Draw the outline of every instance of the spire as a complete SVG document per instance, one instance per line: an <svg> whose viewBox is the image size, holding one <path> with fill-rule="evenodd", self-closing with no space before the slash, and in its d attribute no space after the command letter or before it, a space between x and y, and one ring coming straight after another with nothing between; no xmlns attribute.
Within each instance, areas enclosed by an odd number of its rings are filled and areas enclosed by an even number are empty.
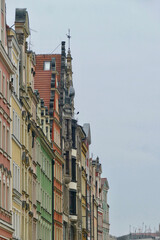
<svg viewBox="0 0 160 240"><path fill-rule="evenodd" d="M70 41L71 37L70 33L70 29L68 29L68 35L67 33L68 43L68 53L70 53Z"/></svg>

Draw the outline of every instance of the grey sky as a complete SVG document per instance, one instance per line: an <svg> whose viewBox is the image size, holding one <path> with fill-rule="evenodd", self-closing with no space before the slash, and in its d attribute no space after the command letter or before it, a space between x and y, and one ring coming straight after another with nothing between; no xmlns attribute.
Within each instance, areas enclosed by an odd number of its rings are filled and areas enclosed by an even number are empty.
<svg viewBox="0 0 160 240"><path fill-rule="evenodd" d="M31 28L38 32L32 32L31 44L33 44L32 49L37 53L51 53L62 40L66 40L66 34L69 27L71 31L71 50L73 59L74 84L76 92L76 110L80 112L79 117L80 124L87 122L91 123L92 145L91 150L96 158L98 154L103 165L103 175L108 178L110 187L109 194L111 234L118 236L129 232L129 225L139 228L143 223L152 229L157 228L160 221L159 217L160 209L160 190L159 186L160 178L160 84L160 0L154 0L84 0L79 1L73 0L26 0L7 0L7 21L9 25L14 24L15 7L26 7L29 13ZM59 48L56 52L60 52Z"/></svg>

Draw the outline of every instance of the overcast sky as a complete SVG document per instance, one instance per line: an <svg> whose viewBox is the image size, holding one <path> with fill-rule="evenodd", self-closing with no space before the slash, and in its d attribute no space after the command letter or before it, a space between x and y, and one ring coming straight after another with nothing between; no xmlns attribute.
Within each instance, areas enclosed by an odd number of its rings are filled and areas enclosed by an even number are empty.
<svg viewBox="0 0 160 240"><path fill-rule="evenodd" d="M76 111L81 112L78 116L80 125L88 121L91 126L92 142L91 151L94 157L98 155L103 166L103 177L107 177L110 185L109 195L111 234L118 236L129 233L129 225L135 228L142 228L142 222L153 230L157 229L160 222L160 98L160 0L154 0L66 0L6 0L7 6L7 22L10 26L14 24L15 8L28 8L30 23L30 28L38 32L32 32L31 42L33 51L37 53L50 53L59 45L62 40L66 40L66 34L69 27L71 31L71 51L73 59L74 85L76 93ZM60 47L55 51L60 54Z"/></svg>

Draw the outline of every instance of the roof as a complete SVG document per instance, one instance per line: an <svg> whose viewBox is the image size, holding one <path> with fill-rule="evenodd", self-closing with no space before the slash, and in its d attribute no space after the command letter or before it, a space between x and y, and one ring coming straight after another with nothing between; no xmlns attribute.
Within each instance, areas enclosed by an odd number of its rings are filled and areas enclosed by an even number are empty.
<svg viewBox="0 0 160 240"><path fill-rule="evenodd" d="M27 14L26 8L17 8L15 14L15 20L16 22L20 22L25 23L26 21L26 16L28 13Z"/></svg>
<svg viewBox="0 0 160 240"><path fill-rule="evenodd" d="M52 70L46 71L44 71L44 62L47 61L51 61L54 57L56 61L56 71L58 72L57 79L60 83L61 67L61 54L38 54L40 55L36 55L36 63L35 72L36 72L34 84L34 89L38 89L39 95L40 93L40 98L43 98L44 100L45 106L47 106L49 110L49 107L51 93L51 80Z"/></svg>
<svg viewBox="0 0 160 240"><path fill-rule="evenodd" d="M85 123L83 126L83 129L86 135L87 140L89 145L91 144L91 135L90 124L89 123Z"/></svg>
<svg viewBox="0 0 160 240"><path fill-rule="evenodd" d="M106 182L106 186L109 190L109 186L107 178L101 178L101 185L102 189L103 187Z"/></svg>
<svg viewBox="0 0 160 240"><path fill-rule="evenodd" d="M27 8L16 8L15 15L15 23L19 24L24 23L25 27L25 29L28 35L30 34L29 23L29 18L28 13L26 9Z"/></svg>

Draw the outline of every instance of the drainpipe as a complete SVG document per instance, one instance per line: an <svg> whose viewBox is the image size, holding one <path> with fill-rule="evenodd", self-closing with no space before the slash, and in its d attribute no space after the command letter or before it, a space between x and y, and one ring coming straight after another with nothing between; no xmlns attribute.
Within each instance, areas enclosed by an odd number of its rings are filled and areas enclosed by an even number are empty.
<svg viewBox="0 0 160 240"><path fill-rule="evenodd" d="M90 240L92 239L92 214L91 209L92 211L91 204L91 186L89 187L90 195Z"/></svg>
<svg viewBox="0 0 160 240"><path fill-rule="evenodd" d="M93 240L94 240L94 194L93 196Z"/></svg>
<svg viewBox="0 0 160 240"><path fill-rule="evenodd" d="M87 192L87 173L86 175L86 231L87 229L86 239L88 239L88 200L87 197L88 199Z"/></svg>
<svg viewBox="0 0 160 240"><path fill-rule="evenodd" d="M52 159L52 240L54 240L54 165L55 163L54 159Z"/></svg>
<svg viewBox="0 0 160 240"><path fill-rule="evenodd" d="M98 205L97 207L97 240L98 240Z"/></svg>

